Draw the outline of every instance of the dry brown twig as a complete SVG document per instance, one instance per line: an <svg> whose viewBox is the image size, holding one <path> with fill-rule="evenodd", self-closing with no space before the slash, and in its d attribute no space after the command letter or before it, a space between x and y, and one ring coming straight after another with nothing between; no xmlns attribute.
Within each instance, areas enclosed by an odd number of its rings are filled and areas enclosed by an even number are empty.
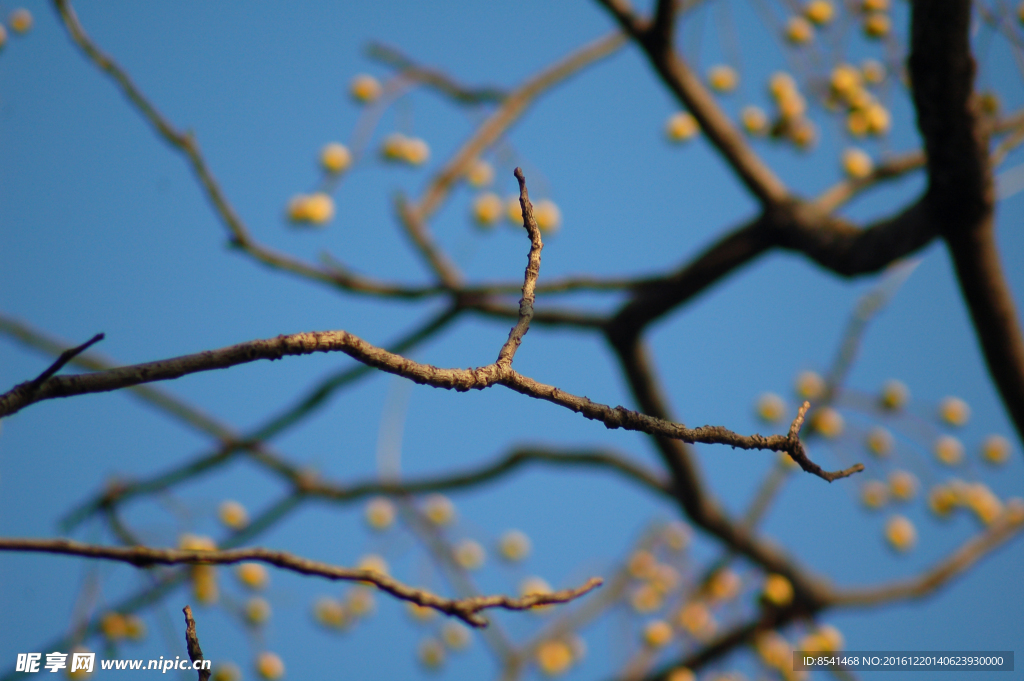
<svg viewBox="0 0 1024 681"><path fill-rule="evenodd" d="M578 588L559 591L548 594L537 594L516 598L500 595L463 599L450 599L408 586L388 576L371 570L346 568L299 557L287 552L254 547L217 551L205 551L149 548L144 546L116 547L92 545L66 539L26 539L0 538L0 551L37 552L78 556L124 562L140 567L159 565L223 565L251 561L262 562L301 574L339 580L370 583L397 598L456 617L475 627L485 627L488 621L478 613L486 609L527 610L538 606L563 603L576 599L601 585L602 579L594 577Z"/></svg>
<svg viewBox="0 0 1024 681"><path fill-rule="evenodd" d="M197 661L202 662L204 658L199 642L196 630L196 626L190 606L186 605L183 609L186 625L186 631L185 635L188 654L194 665ZM199 681L208 681L211 675L211 671L201 666L198 672L198 677Z"/></svg>

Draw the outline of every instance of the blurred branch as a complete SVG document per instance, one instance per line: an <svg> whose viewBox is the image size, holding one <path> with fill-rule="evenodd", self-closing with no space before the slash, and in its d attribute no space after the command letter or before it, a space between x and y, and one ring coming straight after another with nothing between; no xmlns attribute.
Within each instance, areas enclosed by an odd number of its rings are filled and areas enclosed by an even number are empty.
<svg viewBox="0 0 1024 681"><path fill-rule="evenodd" d="M698 121L702 130L746 187L755 195L766 209L782 206L790 200L789 193L784 184L754 151L689 66L675 50L672 41L671 20L674 13L671 2L659 2L654 22L636 16L625 0L599 0L623 29L645 53L651 65L674 96Z"/></svg>
<svg viewBox="0 0 1024 681"><path fill-rule="evenodd" d="M398 70L403 78L435 88L458 103L472 105L503 102L508 96L507 91L495 86L489 86L470 88L461 85L442 71L419 65L396 48L379 42L371 42L366 50L367 56Z"/></svg>
<svg viewBox="0 0 1024 681"><path fill-rule="evenodd" d="M7 416L41 400L115 390L153 381L169 380L194 373L225 368L264 359L273 360L288 356L311 354L315 352L342 352L365 364L424 385L458 391L481 390L499 384L525 395L551 402L603 423L609 428L619 428L658 435L690 443L725 444L735 448L786 451L807 471L830 482L863 470L859 464L843 471L826 472L809 460L799 438L793 428L788 435L740 435L721 426L705 426L694 429L619 407L613 408L541 383L520 374L506 365L492 364L474 369L445 369L418 363L373 345L347 332L340 331L310 332L252 341L216 350L88 374L50 377L30 394L17 387L0 396L0 416ZM793 423L795 429L802 423L802 412Z"/></svg>
<svg viewBox="0 0 1024 681"><path fill-rule="evenodd" d="M824 214L830 214L865 190L875 186L883 181L901 177L915 170L923 168L927 162L922 151L914 151L891 157L876 166L867 176L860 178L847 178L840 181L818 196L813 202L814 208Z"/></svg>
<svg viewBox="0 0 1024 681"><path fill-rule="evenodd" d="M580 587L546 594L537 594L516 598L504 596L487 596L457 600L441 597L426 591L412 588L390 577L371 570L345 568L303 558L281 551L274 551L258 547L223 550L203 551L153 548L140 546L128 547L109 547L86 544L68 539L24 539L0 538L0 551L52 553L124 562L139 567L158 565L220 565L251 561L261 562L301 574L336 580L369 582L395 597L457 617L475 627L485 627L488 621L478 614L484 609L499 608L510 610L527 610L537 606L569 602L591 591L602 583L601 578L592 578Z"/></svg>
<svg viewBox="0 0 1024 681"><path fill-rule="evenodd" d="M440 170L433 175L418 202L410 202L400 197L396 203L398 217L408 236L444 286L450 289L461 289L461 274L447 256L436 246L427 224L430 218L440 207L457 181L464 177L471 163L498 140L517 121L540 94L592 63L612 53L625 42L623 36L617 32L589 44L533 77L510 94L503 102L476 130Z"/></svg>
<svg viewBox="0 0 1024 681"><path fill-rule="evenodd" d="M1024 529L1024 505L1011 502L1000 516L993 521L984 531L966 542L952 554L918 576L908 579L873 587L836 589L827 603L830 607L875 606L892 602L923 598L964 573L980 560Z"/></svg>

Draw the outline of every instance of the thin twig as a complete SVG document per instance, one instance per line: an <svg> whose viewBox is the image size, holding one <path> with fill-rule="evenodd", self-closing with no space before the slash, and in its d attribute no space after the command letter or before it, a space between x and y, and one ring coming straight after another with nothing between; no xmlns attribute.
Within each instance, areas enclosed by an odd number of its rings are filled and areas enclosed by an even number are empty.
<svg viewBox="0 0 1024 681"><path fill-rule="evenodd" d="M192 662L194 667L197 662L203 663L204 658L197 635L195 623L190 606L187 605L182 609L185 616L186 628L185 636L189 657ZM198 677L199 681L208 681L212 672L200 663L198 673Z"/></svg>
<svg viewBox="0 0 1024 681"><path fill-rule="evenodd" d="M519 317L506 342L500 350L496 363L501 366L511 366L515 354L529 328L534 312L535 290L540 268L543 245L540 230L534 217L532 204L529 198L524 175L521 169L517 167L514 172L520 188L520 202L523 219L523 225L527 232L531 243L519 307Z"/></svg>
<svg viewBox="0 0 1024 681"><path fill-rule="evenodd" d="M365 364L425 385L459 391L480 390L499 384L525 395L551 402L603 423L609 428L619 428L663 436L689 443L724 444L740 449L786 451L807 471L829 481L848 476L860 469L855 466L844 471L826 472L809 460L798 437L784 436L740 435L721 426L705 426L692 429L618 406L614 408L536 381L497 363L474 369L444 369L416 362L373 345L344 330L302 333L252 341L216 350L88 374L52 377L43 382L31 396L16 388L0 397L0 416L10 415L33 403L48 399L116 390L143 383L178 378L189 374L230 367L263 359L274 360L287 356L311 354L315 352L342 352Z"/></svg>
<svg viewBox="0 0 1024 681"><path fill-rule="evenodd" d="M485 627L488 621L477 613L485 609L527 610L538 606L569 602L600 586L602 579L595 577L576 589L567 589L547 594L537 594L516 598L499 595L457 600L441 597L426 591L410 587L388 576L372 570L345 568L303 558L287 552L256 547L217 551L158 549L140 546L132 547L111 547L87 544L67 539L24 539L0 538L0 551L35 552L69 555L123 562L140 567L155 565L220 565L251 561L262 562L301 574L322 577L333 580L368 582L399 599L409 601L456 617L475 627Z"/></svg>

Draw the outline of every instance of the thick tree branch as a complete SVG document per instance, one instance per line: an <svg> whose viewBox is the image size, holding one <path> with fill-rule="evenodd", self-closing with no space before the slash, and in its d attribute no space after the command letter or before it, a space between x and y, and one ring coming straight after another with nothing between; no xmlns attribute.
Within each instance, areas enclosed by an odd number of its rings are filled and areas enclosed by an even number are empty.
<svg viewBox="0 0 1024 681"><path fill-rule="evenodd" d="M301 574L336 580L367 582L401 600L409 601L459 618L475 627L485 627L488 621L478 613L485 609L527 610L538 606L569 602L600 586L601 578L592 578L580 587L546 594L537 594L516 598L499 595L457 600L441 597L426 591L410 587L386 575L370 570L345 568L303 558L281 551L274 551L258 547L218 551L200 551L141 547L111 547L92 545L65 539L48 540L0 538L0 551L51 553L125 562L140 567L156 565L222 565L250 561L262 562Z"/></svg>
<svg viewBox="0 0 1024 681"><path fill-rule="evenodd" d="M659 2L655 23L639 18L633 14L627 3L620 0L600 0L620 25L643 50L653 68L678 101L692 113L709 139L743 183L761 202L766 208L785 204L789 199L788 189L771 169L761 160L700 80L675 50L671 41L670 19L672 14L666 6L671 2Z"/></svg>

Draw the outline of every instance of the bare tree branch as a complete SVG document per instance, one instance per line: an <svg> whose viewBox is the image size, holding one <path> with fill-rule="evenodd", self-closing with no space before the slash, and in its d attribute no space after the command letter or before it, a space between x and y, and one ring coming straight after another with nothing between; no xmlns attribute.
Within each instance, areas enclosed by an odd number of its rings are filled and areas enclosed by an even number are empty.
<svg viewBox="0 0 1024 681"><path fill-rule="evenodd" d="M185 634L187 649L190 659L194 665L197 661L202 662L204 658L198 639L195 623L190 606L186 605L183 609L186 623L186 634ZM198 677L199 681L208 681L211 675L211 671L201 667L198 671Z"/></svg>
<svg viewBox="0 0 1024 681"><path fill-rule="evenodd" d="M67 539L24 539L0 538L0 551L53 553L124 562L140 567L155 565L220 565L251 561L262 562L301 574L322 577L333 580L368 582L397 598L415 603L461 619L474 627L485 627L488 621L477 613L485 609L498 608L510 610L527 610L538 606L569 602L600 586L602 579L594 577L580 587L544 594L535 594L518 598L497 595L457 600L441 597L426 591L410 587L386 575L370 570L345 568L302 558L286 552L256 547L217 551L204 551L152 548L139 546L131 547L110 547L91 545Z"/></svg>
<svg viewBox="0 0 1024 681"><path fill-rule="evenodd" d="M519 307L519 317L517 323L509 333L508 339L499 352L497 365L510 367L516 352L529 328L534 312L535 293L536 283L539 275L543 245L540 231L533 214L533 206L529 199L525 178L521 169L517 167L514 172L520 188L520 202L524 226L530 239L531 243Z"/></svg>
<svg viewBox="0 0 1024 681"><path fill-rule="evenodd" d="M432 87L459 103L473 105L492 103L500 103L509 95L504 89L494 86L470 88L463 86L438 69L421 66L392 46L373 41L366 49L366 53L369 57L399 70L403 77Z"/></svg>

